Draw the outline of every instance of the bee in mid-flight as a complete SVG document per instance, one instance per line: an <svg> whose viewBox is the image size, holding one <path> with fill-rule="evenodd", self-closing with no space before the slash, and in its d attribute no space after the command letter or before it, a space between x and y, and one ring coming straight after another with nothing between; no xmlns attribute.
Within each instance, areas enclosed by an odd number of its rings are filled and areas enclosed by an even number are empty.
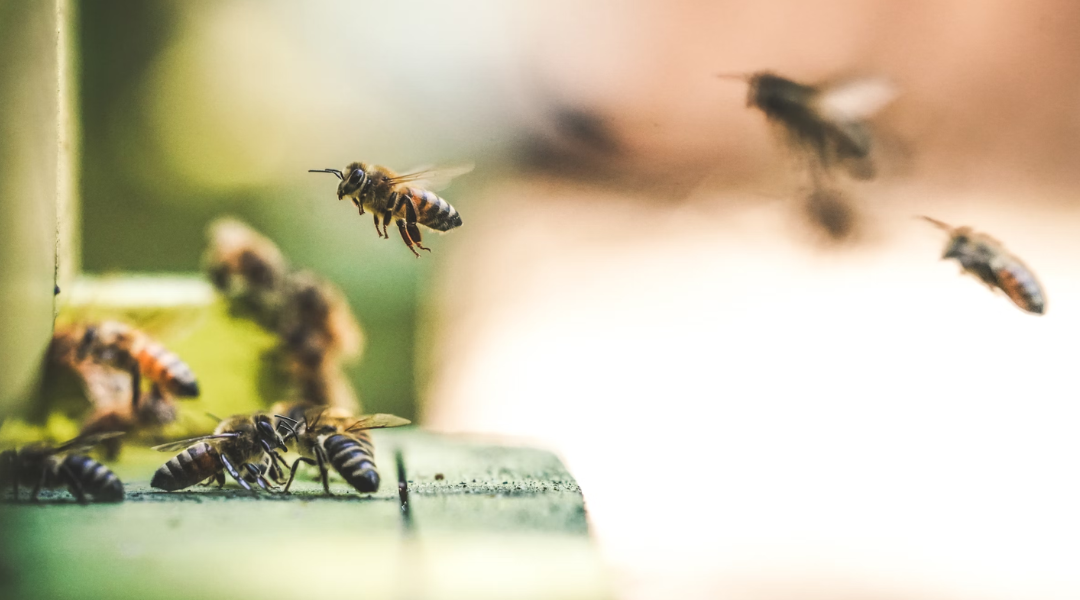
<svg viewBox="0 0 1080 600"><path fill-rule="evenodd" d="M340 179L337 193L339 200L349 197L357 207L361 216L366 210L373 213L377 234L388 239L387 225L394 220L402 238L414 255L419 256L415 248L430 250L422 245L418 224L442 232L461 226L462 220L457 210L445 200L433 193L422 188L420 182L435 179L445 180L472 170L471 165L441 169L424 170L403 175L399 175L385 167L358 162L353 162L342 171L334 169L312 170L308 172L332 173Z"/></svg>
<svg viewBox="0 0 1080 600"><path fill-rule="evenodd" d="M79 454L102 441L121 435L120 431L81 436L55 447L41 443L28 445L18 450L8 450L0 453L0 486L11 486L14 501L18 500L20 484L31 487L30 500L37 501L41 489L67 487L79 502L85 503L90 499L96 502L118 502L124 499L124 485L111 470L95 460Z"/></svg>
<svg viewBox="0 0 1080 600"><path fill-rule="evenodd" d="M374 446L366 430L378 428L398 427L410 424L409 420L387 414L374 414L355 417L340 409L294 405L287 415L292 422L281 420L278 424L279 429L285 431L285 438L296 438L297 451L302 455L293 464L284 491L288 492L300 462L317 466L325 493L331 495L328 479L328 464L334 468L353 488L362 493L372 493L378 490L380 479L374 460Z"/></svg>
<svg viewBox="0 0 1080 600"><path fill-rule="evenodd" d="M870 179L876 174L871 155L873 139L867 120L892 100L896 95L894 87L886 80L879 78L852 79L818 86L802 84L769 72L760 72L745 76L736 76L747 81L749 85L747 105L762 110L768 119L783 126L793 144L811 153L823 171L827 172L834 164L843 166L856 179Z"/></svg>
<svg viewBox="0 0 1080 600"><path fill-rule="evenodd" d="M199 389L194 373L177 355L169 351L146 334L125 324L114 321L106 321L95 325L86 325L77 349L77 360L85 360L88 356L101 363L130 373L132 380L132 407L138 406L141 389L141 378L145 377L160 388L160 393L178 397L198 397Z"/></svg>
<svg viewBox="0 0 1080 600"><path fill-rule="evenodd" d="M262 475L269 469L276 473L276 463L280 462L283 468L287 466L276 450L286 451L286 447L281 435L277 433L272 418L262 414L250 415L236 415L221 421L212 434L156 446L155 450L165 452L183 450L156 471L151 481L151 487L168 491L180 490L204 481L214 479L220 487L224 485L226 471L244 490L253 491L248 481L253 481L265 490L270 490L270 485Z"/></svg>
<svg viewBox="0 0 1080 600"><path fill-rule="evenodd" d="M992 289L999 289L1022 310L1037 314L1044 314L1046 307L1046 297L1042 287L1031 270L1018 258L1007 251L1000 242L985 234L977 232L968 227L953 227L945 223L929 217L923 216L922 218L949 233L950 237L946 245L942 259L956 258L964 271L975 276Z"/></svg>
<svg viewBox="0 0 1080 600"><path fill-rule="evenodd" d="M282 253L272 241L238 220L224 217L216 221L209 228L210 243L204 257L203 262L212 283L229 301L231 309L253 318L266 328L274 328L285 300L283 296L290 270Z"/></svg>

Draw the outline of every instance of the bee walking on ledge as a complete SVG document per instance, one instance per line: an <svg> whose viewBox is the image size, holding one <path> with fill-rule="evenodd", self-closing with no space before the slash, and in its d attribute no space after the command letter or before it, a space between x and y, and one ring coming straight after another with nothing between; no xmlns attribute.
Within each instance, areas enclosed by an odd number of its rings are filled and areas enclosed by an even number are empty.
<svg viewBox="0 0 1080 600"><path fill-rule="evenodd" d="M421 244L421 235L417 224L442 232L461 226L462 220L458 212L450 203L425 188L428 181L445 181L472 170L472 165L426 170L400 175L385 167L358 162L353 162L342 171L334 169L310 170L308 172L331 173L340 179L337 193L339 200L349 197L362 215L367 211L372 212L376 231L379 236L388 239L387 227L390 222L394 221L405 244L419 258L416 248L431 250Z"/></svg>
<svg viewBox="0 0 1080 600"><path fill-rule="evenodd" d="M89 498L96 502L121 502L124 498L123 484L111 470L95 460L78 454L105 440L123 435L120 431L81 436L55 447L42 443L28 445L18 450L8 450L0 453L0 486L11 486L13 494L12 501L18 501L20 483L31 487L30 500L37 502L41 489L67 487L80 503L87 503Z"/></svg>
<svg viewBox="0 0 1080 600"><path fill-rule="evenodd" d="M1020 259L1008 252L1000 242L989 236L965 226L955 228L945 223L923 215L921 218L949 233L950 237L943 253L942 259L956 258L965 272L972 274L993 290L998 288L1018 307L1029 313L1044 314L1046 307L1046 297L1043 289L1033 273Z"/></svg>
<svg viewBox="0 0 1080 600"><path fill-rule="evenodd" d="M263 489L269 491L270 485L262 475L269 469L272 474L277 473L276 462L280 462L283 468L288 467L276 450L287 450L283 440L277 432L270 417L266 415L238 415L222 420L212 434L156 446L152 449L164 452L183 450L156 471L151 481L151 487L168 491L180 490L213 478L220 487L225 484L225 471L245 490L253 491L248 481L254 481ZM241 475L240 467L246 471Z"/></svg>
<svg viewBox="0 0 1080 600"><path fill-rule="evenodd" d="M374 446L366 430L378 428L398 427L410 424L409 420L387 414L375 414L356 417L349 416L346 411L321 407L308 408L302 405L296 405L289 412L290 422L281 419L278 424L279 429L285 430L285 438L296 438L297 450L301 455L293 464L283 492L288 492L299 464L304 463L318 466L324 491L327 495L331 494L328 481L328 464L334 468L353 488L362 493L372 493L378 491L380 480L374 461Z"/></svg>

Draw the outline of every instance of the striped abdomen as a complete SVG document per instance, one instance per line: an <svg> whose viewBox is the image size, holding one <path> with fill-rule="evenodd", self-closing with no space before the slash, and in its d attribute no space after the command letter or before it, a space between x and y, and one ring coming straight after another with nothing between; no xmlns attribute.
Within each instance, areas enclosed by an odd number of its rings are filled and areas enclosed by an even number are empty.
<svg viewBox="0 0 1080 600"><path fill-rule="evenodd" d="M147 339L134 353L140 369L144 376L156 383L166 392L172 395L183 397L195 397L199 395L199 389L194 373L176 354L169 351L160 344Z"/></svg>
<svg viewBox="0 0 1080 600"><path fill-rule="evenodd" d="M168 491L180 490L194 485L215 475L223 468L217 450L205 442L194 445L176 455L156 471L151 482L152 487Z"/></svg>
<svg viewBox="0 0 1080 600"><path fill-rule="evenodd" d="M433 193L422 189L409 187L399 192L402 197L413 204L417 215L416 222L437 231L447 231L462 225L462 220L456 209L445 200Z"/></svg>
<svg viewBox="0 0 1080 600"><path fill-rule="evenodd" d="M366 432L361 432L354 436L341 434L330 435L324 442L323 446L332 465L343 478L358 491L364 493L371 493L378 490L380 480L374 461L374 449L370 438Z"/></svg>
<svg viewBox="0 0 1080 600"><path fill-rule="evenodd" d="M1039 314L1043 313L1046 305L1045 296L1041 286L1031 271L1022 263L1014 257L1008 257L1008 259L999 261L1001 263L995 265L995 273L998 286L1017 306L1026 311Z"/></svg>
<svg viewBox="0 0 1080 600"><path fill-rule="evenodd" d="M69 455L61 462L61 468L66 470L72 474L84 493L95 501L108 502L118 502L124 500L124 491L123 484L113 472L105 466L94 460L84 456Z"/></svg>

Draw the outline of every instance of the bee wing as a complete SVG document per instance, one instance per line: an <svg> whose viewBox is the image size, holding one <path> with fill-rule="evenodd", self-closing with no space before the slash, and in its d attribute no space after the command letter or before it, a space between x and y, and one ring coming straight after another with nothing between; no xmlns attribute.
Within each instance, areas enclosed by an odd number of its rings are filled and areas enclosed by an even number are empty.
<svg viewBox="0 0 1080 600"><path fill-rule="evenodd" d="M152 447L152 449L162 452L167 452L185 449L198 442L202 441L224 439L237 437L241 434L233 432L234 433L211 434L168 443Z"/></svg>
<svg viewBox="0 0 1080 600"><path fill-rule="evenodd" d="M410 424L409 420L389 414L378 413L378 414L365 415L361 417L346 429L346 431L356 431L369 429L398 427Z"/></svg>
<svg viewBox="0 0 1080 600"><path fill-rule="evenodd" d="M90 448L108 439L124 435L124 432L112 431L77 437L52 449L52 453L55 454L66 452L73 452Z"/></svg>
<svg viewBox="0 0 1080 600"><path fill-rule="evenodd" d="M95 407L101 410L117 409L122 410L130 410L132 378L129 373L91 361L85 361L76 365L75 369L81 377L86 396Z"/></svg>
<svg viewBox="0 0 1080 600"><path fill-rule="evenodd" d="M815 97L813 106L815 111L824 119L836 123L847 123L861 121L873 116L896 97L897 91L894 85L887 79L878 77L871 77L843 81L826 87Z"/></svg>
<svg viewBox="0 0 1080 600"><path fill-rule="evenodd" d="M469 162L435 167L423 167L415 169L405 174L396 176L390 179L390 183L394 185L402 183L412 183L421 188L431 191L438 191L448 186L452 179L470 172L474 169L474 163Z"/></svg>

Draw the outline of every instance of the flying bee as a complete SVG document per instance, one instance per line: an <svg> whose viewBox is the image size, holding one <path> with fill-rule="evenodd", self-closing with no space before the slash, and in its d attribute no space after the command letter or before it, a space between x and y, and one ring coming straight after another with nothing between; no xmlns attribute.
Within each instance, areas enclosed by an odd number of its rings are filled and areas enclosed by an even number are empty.
<svg viewBox="0 0 1080 600"><path fill-rule="evenodd" d="M121 435L121 432L108 432L94 435L81 436L55 447L42 443L27 445L18 450L8 450L0 453L0 486L11 486L14 501L18 500L20 484L31 487L30 500L37 502L41 489L67 487L80 503L85 503L90 499L96 502L118 502L124 499L124 485L111 470L95 460L78 454L105 440Z"/></svg>
<svg viewBox="0 0 1080 600"><path fill-rule="evenodd" d="M175 354L169 351L146 334L125 324L114 321L107 321L94 325L86 325L76 352L78 360L85 360L88 356L99 362L128 372L132 380L132 407L137 409L141 388L141 378L145 377L160 388L161 393L179 397L198 397L199 389L195 376L190 368Z"/></svg>
<svg viewBox="0 0 1080 600"><path fill-rule="evenodd" d="M307 407L303 405L294 405L287 416L294 422L279 421L279 428L286 431L285 437L296 439L297 451L302 455L293 464L284 491L288 492L298 467L302 462L318 467L324 491L327 495L331 494L328 481L328 463L352 486L360 493L372 493L378 490L380 479L374 460L374 446L366 430L378 428L397 427L410 424L409 420L387 414L376 414L353 417L343 410L324 407Z"/></svg>
<svg viewBox="0 0 1080 600"><path fill-rule="evenodd" d="M1024 311L1037 314L1044 314L1046 306L1046 298L1042 287L1031 270L1019 259L1007 251L1001 243L988 235L974 231L969 227L954 227L932 218L924 216L922 218L949 233L950 237L943 253L942 259L956 258L965 272L972 274L992 289L999 289L1016 305Z"/></svg>
<svg viewBox="0 0 1080 600"><path fill-rule="evenodd" d="M308 172L332 173L340 179L337 193L339 200L349 197L357 207L362 216L366 210L372 212L377 234L388 240L387 226L393 220L396 224L403 240L414 255L420 257L415 248L430 250L422 245L418 224L442 232L461 226L462 220L456 209L445 200L422 187L419 182L438 179L445 180L472 170L471 165L441 169L423 170L403 175L399 175L385 167L353 161L343 172L335 169L312 170ZM382 221L382 228L380 232L380 217Z"/></svg>
<svg viewBox="0 0 1080 600"><path fill-rule="evenodd" d="M156 446L152 449L164 452L183 450L156 471L151 481L151 487L168 491L181 490L206 480L215 480L220 487L224 485L226 471L245 490L252 491L248 478L269 492L270 485L262 475L268 470L266 460L275 471L279 461L284 469L287 465L276 450L286 451L284 440L276 430L272 418L263 414L251 415L236 415L221 421L212 434Z"/></svg>
<svg viewBox="0 0 1080 600"><path fill-rule="evenodd" d="M867 120L892 100L896 94L895 88L886 80L879 78L861 78L820 85L801 84L769 72L759 72L745 76L734 76L748 82L747 106L759 108L769 120L782 126L794 146L802 148L814 156L822 171L828 172L834 164L842 166L853 178L870 180L876 174L872 159L873 137ZM725 78L734 77L729 75L720 75Z"/></svg>

